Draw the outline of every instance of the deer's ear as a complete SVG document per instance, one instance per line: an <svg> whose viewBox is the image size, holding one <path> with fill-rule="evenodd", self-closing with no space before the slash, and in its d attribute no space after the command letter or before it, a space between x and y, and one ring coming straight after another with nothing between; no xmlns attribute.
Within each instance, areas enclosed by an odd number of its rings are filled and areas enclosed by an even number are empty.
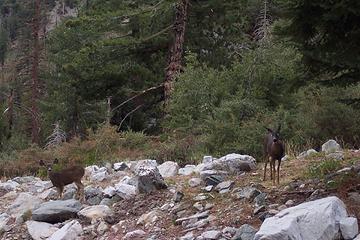
<svg viewBox="0 0 360 240"><path fill-rule="evenodd" d="M40 160L39 163L40 166L44 166L45 164L43 160Z"/></svg>
<svg viewBox="0 0 360 240"><path fill-rule="evenodd" d="M53 164L58 164L59 162L60 161L56 158L55 157Z"/></svg>
<svg viewBox="0 0 360 240"><path fill-rule="evenodd" d="M271 133L274 131L269 128L265 127L266 130Z"/></svg>

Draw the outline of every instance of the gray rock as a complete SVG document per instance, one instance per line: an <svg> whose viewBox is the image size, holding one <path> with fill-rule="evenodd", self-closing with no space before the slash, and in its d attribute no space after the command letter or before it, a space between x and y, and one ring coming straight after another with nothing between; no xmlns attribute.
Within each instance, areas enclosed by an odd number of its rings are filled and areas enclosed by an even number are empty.
<svg viewBox="0 0 360 240"><path fill-rule="evenodd" d="M91 178L89 179L93 182L100 182L104 180L108 177L108 171L106 167L99 167L95 165L93 165L85 168L85 176Z"/></svg>
<svg viewBox="0 0 360 240"><path fill-rule="evenodd" d="M119 200L123 199L118 196L116 195L111 198L106 198L102 199L99 205L104 205L111 206L115 203L121 201Z"/></svg>
<svg viewBox="0 0 360 240"><path fill-rule="evenodd" d="M32 219L36 221L46 222L51 223L56 223L65 221L71 218L75 218L82 207L81 203L79 201L72 199L68 200L62 200L52 201L41 204L38 208L33 211L32 215Z"/></svg>
<svg viewBox="0 0 360 240"><path fill-rule="evenodd" d="M116 194L123 199L131 199L135 197L137 193L137 191L136 187L128 184L122 183L120 183L115 185Z"/></svg>
<svg viewBox="0 0 360 240"><path fill-rule="evenodd" d="M231 189L232 187L235 183L234 181L226 181L219 183L215 188L215 190L220 191L226 189Z"/></svg>
<svg viewBox="0 0 360 240"><path fill-rule="evenodd" d="M85 194L85 198L88 204L93 205L98 205L104 197L102 192L104 191L99 187L95 187L89 186L87 188L86 186L84 190Z"/></svg>
<svg viewBox="0 0 360 240"><path fill-rule="evenodd" d="M313 149L310 149L301 153L297 156L297 159L304 159L312 156L318 153L317 151Z"/></svg>
<svg viewBox="0 0 360 240"><path fill-rule="evenodd" d="M260 229L255 235L254 240L286 240L291 239L295 240L310 239L334 239L337 235L339 231L339 224L337 224L341 219L346 217L347 215L346 209L344 203L336 197L329 197L310 202L306 202L297 206L285 209L274 216L269 218L266 218Z"/></svg>
<svg viewBox="0 0 360 240"><path fill-rule="evenodd" d="M10 222L11 218L8 214L4 213L1 213L0 216L0 233L7 231L9 227L8 224Z"/></svg>
<svg viewBox="0 0 360 240"><path fill-rule="evenodd" d="M209 215L209 211L206 211L192 215L188 217L180 218L175 221L177 224L182 223L184 221L185 221L193 219L200 219L207 218Z"/></svg>
<svg viewBox="0 0 360 240"><path fill-rule="evenodd" d="M118 162L120 163L114 163L113 165L113 169L116 171L123 171L127 169L129 169L129 167L126 163L122 162Z"/></svg>
<svg viewBox="0 0 360 240"><path fill-rule="evenodd" d="M140 230L136 230L131 232L126 233L126 235L122 238L125 239L136 239L144 236L147 234L144 231Z"/></svg>
<svg viewBox="0 0 360 240"><path fill-rule="evenodd" d="M193 197L193 200L196 201L201 201L206 200L210 197L209 196L203 193L198 194L197 196Z"/></svg>
<svg viewBox="0 0 360 240"><path fill-rule="evenodd" d="M213 158L212 156L204 156L203 159L203 163L205 164L212 163L214 159Z"/></svg>
<svg viewBox="0 0 360 240"><path fill-rule="evenodd" d="M204 206L199 202L196 202L193 206L196 210L200 211L200 212L204 210Z"/></svg>
<svg viewBox="0 0 360 240"><path fill-rule="evenodd" d="M202 234L201 236L205 239L210 239L208 240L212 239L210 240L214 239L216 240L217 238L218 240L221 235L221 232L216 230L210 230L212 231L207 231L203 233Z"/></svg>
<svg viewBox="0 0 360 240"><path fill-rule="evenodd" d="M239 191L240 192L235 193L236 197L239 199L245 198L251 201L257 196L262 192L257 189L256 188L247 186Z"/></svg>
<svg viewBox="0 0 360 240"><path fill-rule="evenodd" d="M72 220L66 224L60 229L53 234L48 240L74 240L78 239L78 235L79 237L83 232L83 230L81 224L76 220Z"/></svg>
<svg viewBox="0 0 360 240"><path fill-rule="evenodd" d="M360 234L356 236L353 240L360 240Z"/></svg>
<svg viewBox="0 0 360 240"><path fill-rule="evenodd" d="M174 195L173 199L175 203L180 202L184 196L184 193L180 192L181 191L176 191Z"/></svg>
<svg viewBox="0 0 360 240"><path fill-rule="evenodd" d="M91 206L83 208L82 210L78 212L78 216L81 217L85 218L91 221L105 218L113 215L114 213L108 206L104 205L94 205L96 206Z"/></svg>
<svg viewBox="0 0 360 240"><path fill-rule="evenodd" d="M340 145L334 140L330 139L332 140L329 140L325 143L322 145L322 151L326 153L327 154L332 152L341 151L342 149Z"/></svg>
<svg viewBox="0 0 360 240"><path fill-rule="evenodd" d="M265 205L266 201L267 194L265 193L261 193L259 194L254 198L255 206L257 207Z"/></svg>
<svg viewBox="0 0 360 240"><path fill-rule="evenodd" d="M36 207L42 203L41 199L28 193L20 193L14 202L10 206L7 210L7 213L17 219L17 221L21 221L21 220L26 214L30 212Z"/></svg>
<svg viewBox="0 0 360 240"><path fill-rule="evenodd" d="M39 198L43 200L45 200L56 199L58 196L58 194L56 190L54 189L48 189L46 190L40 194L39 193Z"/></svg>
<svg viewBox="0 0 360 240"><path fill-rule="evenodd" d="M196 187L200 185L201 183L201 179L199 178L191 178L188 182L189 186L192 187Z"/></svg>
<svg viewBox="0 0 360 240"><path fill-rule="evenodd" d="M233 240L253 240L255 235L257 231L256 229L251 226L247 224L244 224L238 229L232 239Z"/></svg>
<svg viewBox="0 0 360 240"><path fill-rule="evenodd" d="M187 165L183 168L181 168L178 170L178 174L181 175L185 175L185 176L193 174L195 172L196 166L194 165Z"/></svg>
<svg viewBox="0 0 360 240"><path fill-rule="evenodd" d="M348 217L340 220L340 227L341 233L344 239L346 240L350 240L354 238L359 232L358 226L358 222L356 218L352 217Z"/></svg>
<svg viewBox="0 0 360 240"><path fill-rule="evenodd" d="M222 157L220 159L216 160L214 160L210 166L209 164L207 169L213 169L227 171L232 174L238 174L241 172L247 172L255 169L256 167L256 160L252 157L248 155L242 155L233 153Z"/></svg>
<svg viewBox="0 0 360 240"><path fill-rule="evenodd" d="M224 177L226 174L227 173L217 171L215 170L205 170L207 171L202 171L200 174L200 176L202 180L205 184L207 186L211 185L214 186L218 185L219 183L224 181Z"/></svg>
<svg viewBox="0 0 360 240"><path fill-rule="evenodd" d="M176 176L178 174L179 166L176 162L170 161L168 161L158 166L158 169L162 177L165 178Z"/></svg>
<svg viewBox="0 0 360 240"><path fill-rule="evenodd" d="M154 210L140 216L140 217L137 222L137 225L144 225L146 227L150 225L155 223L159 218L161 216L161 212L158 210Z"/></svg>
<svg viewBox="0 0 360 240"><path fill-rule="evenodd" d="M33 176L26 176L22 177L16 177L11 180L14 181L20 184L35 182L40 180L40 179Z"/></svg>
<svg viewBox="0 0 360 240"><path fill-rule="evenodd" d="M212 185L208 185L210 186L206 186L205 188L202 189L207 192L211 192L214 188L214 186Z"/></svg>
<svg viewBox="0 0 360 240"><path fill-rule="evenodd" d="M187 234L179 238L179 240L194 240L195 238L193 232L188 232Z"/></svg>
<svg viewBox="0 0 360 240"><path fill-rule="evenodd" d="M136 184L138 192L143 193L149 193L155 190L165 189L168 187L167 186L157 167L151 166L144 164L137 164L135 168L134 167L134 172L136 176L136 180L137 184Z"/></svg>
<svg viewBox="0 0 360 240"><path fill-rule="evenodd" d="M130 166L131 171L135 171L137 168L141 167L150 168L154 168L158 166L158 164L156 160L148 159L144 159L146 160L131 161Z"/></svg>
<svg viewBox="0 0 360 240"><path fill-rule="evenodd" d="M26 225L28 232L32 238L32 239L37 240L41 240L49 238L52 235L58 230L60 229L51 224L43 222L32 221L28 221L27 220Z"/></svg>
<svg viewBox="0 0 360 240"><path fill-rule="evenodd" d="M97 232L99 235L103 235L109 228L107 224L103 221L101 221L98 226L97 228Z"/></svg>
<svg viewBox="0 0 360 240"><path fill-rule="evenodd" d="M104 195L104 196L109 198L112 197L116 194L116 189L114 187L110 186L106 187L102 192Z"/></svg>
<svg viewBox="0 0 360 240"><path fill-rule="evenodd" d="M0 183L0 190L7 192L13 191L17 190L20 186L20 184L14 181L10 180L6 181L8 182Z"/></svg>
<svg viewBox="0 0 360 240"><path fill-rule="evenodd" d="M77 189L74 184L70 184L72 185L67 185L65 188L64 193L62 199L63 200L67 200L75 198L77 191Z"/></svg>
<svg viewBox="0 0 360 240"><path fill-rule="evenodd" d="M295 204L293 200L289 200L284 204L288 207L294 206L294 204Z"/></svg>

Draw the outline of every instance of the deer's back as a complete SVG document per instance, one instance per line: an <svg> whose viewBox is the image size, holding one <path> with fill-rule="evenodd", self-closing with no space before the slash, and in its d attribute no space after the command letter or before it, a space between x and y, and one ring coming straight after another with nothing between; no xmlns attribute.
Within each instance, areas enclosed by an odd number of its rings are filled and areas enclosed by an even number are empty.
<svg viewBox="0 0 360 240"><path fill-rule="evenodd" d="M84 175L85 171L83 167L78 166L74 166L59 171L57 172L53 172L49 174L49 177L54 186L63 186L76 182L80 181L81 179Z"/></svg>

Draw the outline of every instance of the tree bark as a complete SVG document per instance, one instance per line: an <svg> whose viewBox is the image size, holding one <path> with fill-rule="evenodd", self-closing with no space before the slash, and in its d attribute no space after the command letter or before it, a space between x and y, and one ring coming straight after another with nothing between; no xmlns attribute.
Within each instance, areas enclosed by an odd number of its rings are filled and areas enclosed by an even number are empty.
<svg viewBox="0 0 360 240"><path fill-rule="evenodd" d="M166 70L165 74L164 89L164 104L166 109L169 104L171 94L173 90L174 80L177 74L180 73L182 65L183 47L185 37L185 33L187 14L189 4L189 0L180 0L176 7L175 18L175 22L173 27L174 35L174 40L172 45L169 50L168 64Z"/></svg>
<svg viewBox="0 0 360 240"><path fill-rule="evenodd" d="M39 143L40 140L39 135L40 130L39 119L38 120L39 114L38 102L39 96L39 60L40 62L39 56L40 52L39 37L40 28L41 0L35 0L35 11L33 19L32 27L33 41L33 54L31 74L32 81L31 88L31 112L32 110L31 119L31 137L32 143L40 144Z"/></svg>

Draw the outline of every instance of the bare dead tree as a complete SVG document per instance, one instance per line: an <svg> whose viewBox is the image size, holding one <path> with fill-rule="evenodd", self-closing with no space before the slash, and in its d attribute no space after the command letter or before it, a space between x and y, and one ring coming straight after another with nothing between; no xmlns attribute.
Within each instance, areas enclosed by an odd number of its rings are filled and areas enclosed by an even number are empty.
<svg viewBox="0 0 360 240"><path fill-rule="evenodd" d="M185 33L187 16L188 12L189 0L179 0L176 6L175 17L175 22L173 26L174 40L172 45L169 50L168 64L166 68L165 75L164 87L164 91L165 103L164 101L165 109L169 103L171 94L173 90L174 80L176 75L180 73L182 67L183 47L185 37Z"/></svg>

